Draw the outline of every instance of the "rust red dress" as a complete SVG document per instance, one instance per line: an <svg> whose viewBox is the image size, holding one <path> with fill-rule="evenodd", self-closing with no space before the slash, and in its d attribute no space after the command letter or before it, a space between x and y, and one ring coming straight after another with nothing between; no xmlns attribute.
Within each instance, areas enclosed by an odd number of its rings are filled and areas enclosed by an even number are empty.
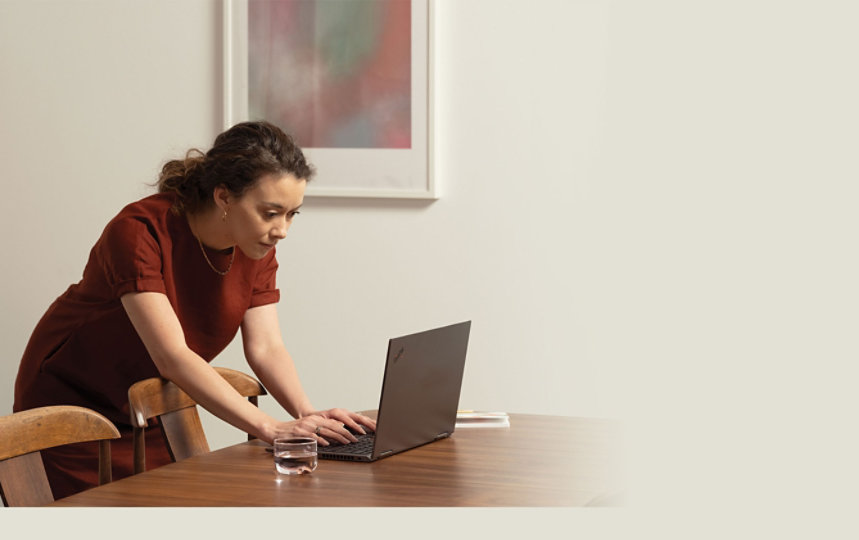
<svg viewBox="0 0 859 540"><path fill-rule="evenodd" d="M277 302L280 296L275 282L277 266L274 249L261 260L249 259L237 248L233 265L225 277L217 274L208 265L184 215L170 211L175 199L172 194L157 194L130 204L110 221L92 250L81 281L69 287L48 309L33 332L22 359L15 384L14 411L50 405L79 405L98 411L116 424L123 438L112 442L113 479L118 479L132 474L132 452L127 391L132 383L159 374L119 300L127 293L149 291L166 294L184 330L187 346L209 362L233 340L248 308ZM84 443L43 451L43 459L55 498L61 498L97 484L97 443ZM160 434L147 432L147 469L171 462ZM215 268L228 269L232 252L206 251Z"/></svg>

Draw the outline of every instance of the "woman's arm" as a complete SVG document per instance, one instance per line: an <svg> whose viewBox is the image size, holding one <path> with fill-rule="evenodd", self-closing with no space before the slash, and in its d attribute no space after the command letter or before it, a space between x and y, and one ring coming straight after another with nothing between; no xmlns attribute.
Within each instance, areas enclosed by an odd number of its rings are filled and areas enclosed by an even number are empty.
<svg viewBox="0 0 859 540"><path fill-rule="evenodd" d="M121 299L123 306L161 376L174 382L200 405L216 416L242 430L270 443L278 436L312 436L318 426L332 421L319 416L306 416L296 422L279 422L247 401L204 360L187 346L180 323L166 295L154 292L142 292L124 295Z"/></svg>
<svg viewBox="0 0 859 540"><path fill-rule="evenodd" d="M353 435L339 426L343 424L359 432L364 432L362 425L375 430L375 422L368 417L341 409L332 409L324 411L315 411L301 385L294 363L283 342L275 304L269 304L248 309L242 322L242 333L245 355L249 364L271 395L291 414L298 419L310 415L319 415L336 422L336 427L323 430L322 434L329 438L340 439L334 435L339 435L355 440Z"/></svg>
<svg viewBox="0 0 859 540"><path fill-rule="evenodd" d="M276 304L268 304L249 309L245 314L241 328L245 356L250 366L271 395L296 419L312 414L314 409L302 387L292 359L285 347L280 335Z"/></svg>

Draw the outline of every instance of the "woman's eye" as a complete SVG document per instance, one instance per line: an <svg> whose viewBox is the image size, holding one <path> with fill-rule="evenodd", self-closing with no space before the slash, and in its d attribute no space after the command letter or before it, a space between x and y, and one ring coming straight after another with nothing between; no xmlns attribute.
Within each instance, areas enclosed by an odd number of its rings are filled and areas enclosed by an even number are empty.
<svg viewBox="0 0 859 540"><path fill-rule="evenodd" d="M283 212L273 211L267 211L263 213L264 219L269 220L275 219L283 214ZM299 211L292 211L285 214L286 218L290 220L294 218L294 216L300 213Z"/></svg>

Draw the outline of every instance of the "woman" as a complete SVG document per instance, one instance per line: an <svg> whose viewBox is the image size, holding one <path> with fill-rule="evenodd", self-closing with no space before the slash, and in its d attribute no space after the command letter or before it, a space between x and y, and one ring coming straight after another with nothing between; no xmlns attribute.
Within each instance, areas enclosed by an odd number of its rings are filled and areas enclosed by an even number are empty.
<svg viewBox="0 0 859 540"><path fill-rule="evenodd" d="M138 380L160 375L173 381L207 410L238 428L270 443L275 437L296 435L315 437L320 445L356 440L347 427L362 433L376 424L365 416L339 409L316 411L303 391L292 360L283 343L278 325L275 245L284 238L302 203L306 184L313 172L299 148L278 128L264 121L239 124L218 136L209 152L190 151L185 159L166 163L158 183L159 193L125 207L107 226L92 250L81 281L72 286L51 305L34 330L21 362L15 386L14 411L49 405L66 404L90 407L112 420L124 435L112 445L114 480L132 474L132 456L127 389ZM278 421L252 405L219 376L208 363L230 343L240 328L246 361L270 393L297 421ZM43 458L55 498L61 498L97 484L97 446L87 443L44 451ZM147 436L147 469L171 462L161 436Z"/></svg>

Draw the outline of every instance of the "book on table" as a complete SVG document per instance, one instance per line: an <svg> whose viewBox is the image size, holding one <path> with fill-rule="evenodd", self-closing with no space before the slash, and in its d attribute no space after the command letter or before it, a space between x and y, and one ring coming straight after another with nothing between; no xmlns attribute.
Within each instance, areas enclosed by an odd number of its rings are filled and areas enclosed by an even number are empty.
<svg viewBox="0 0 859 540"><path fill-rule="evenodd" d="M509 427L510 423L508 414L504 412L497 412L475 411L470 410L466 411L457 411L455 428L486 427Z"/></svg>

